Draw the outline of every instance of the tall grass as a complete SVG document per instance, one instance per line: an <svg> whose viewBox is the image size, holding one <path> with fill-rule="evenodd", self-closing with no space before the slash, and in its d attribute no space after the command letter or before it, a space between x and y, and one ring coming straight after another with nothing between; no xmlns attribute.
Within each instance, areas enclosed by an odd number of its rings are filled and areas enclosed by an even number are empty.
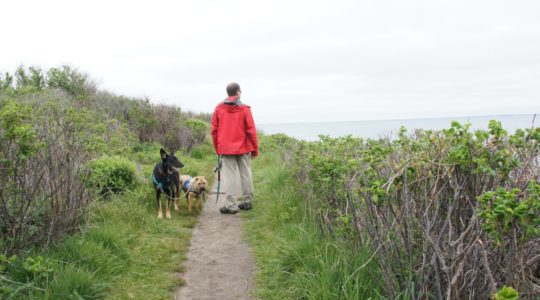
<svg viewBox="0 0 540 300"><path fill-rule="evenodd" d="M371 260L373 250L365 248L355 248L353 245L335 238L323 237L313 218L312 209L306 206L299 193L300 187L292 176L289 168L285 166L279 154L275 152L266 153L253 162L255 193L254 211L246 215L248 240L252 247L257 261L256 287L254 294L261 299L362 299L377 298L379 287L374 284L373 276L377 275L376 266Z"/></svg>

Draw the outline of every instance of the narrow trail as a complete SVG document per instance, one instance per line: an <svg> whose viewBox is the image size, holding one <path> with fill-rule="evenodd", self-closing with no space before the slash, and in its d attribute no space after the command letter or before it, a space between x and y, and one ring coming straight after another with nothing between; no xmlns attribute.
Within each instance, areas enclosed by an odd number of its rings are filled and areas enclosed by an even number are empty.
<svg viewBox="0 0 540 300"><path fill-rule="evenodd" d="M185 281L185 285L176 290L175 299L189 300L210 299L254 299L249 295L253 286L254 260L249 247L242 239L242 224L241 211L235 215L224 215L219 212L219 208L223 203L224 194L219 197L220 203L216 204L215 184L211 194L207 196L206 206L200 216L198 222L193 231L190 247L187 254L187 259L184 263L186 271L180 275Z"/></svg>

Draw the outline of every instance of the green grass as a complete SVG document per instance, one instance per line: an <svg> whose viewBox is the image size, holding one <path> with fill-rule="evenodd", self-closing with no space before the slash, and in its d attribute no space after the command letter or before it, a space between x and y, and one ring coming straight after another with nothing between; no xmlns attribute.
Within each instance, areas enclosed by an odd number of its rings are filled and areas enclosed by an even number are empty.
<svg viewBox="0 0 540 300"><path fill-rule="evenodd" d="M110 251L117 251L117 256L126 258L127 262L122 271L114 273L120 275L112 279L110 287L107 291L105 298L116 299L120 298L143 299L163 299L170 298L171 290L181 283L174 273L180 271L180 267L189 243L191 229L196 222L196 215L187 213L184 203L180 208L180 212L172 212L172 219L157 219L155 200L151 189L145 189L141 192L129 193L112 201L101 204L92 217L93 229L84 237L90 239L92 230L97 231L96 235ZM95 266L92 270L98 269L101 275L106 269ZM108 237L115 235L114 242Z"/></svg>
<svg viewBox="0 0 540 300"><path fill-rule="evenodd" d="M144 198L133 207L126 207L119 209L113 205L107 204L106 212L114 215L101 218L107 223L113 222L114 228L124 227L124 234L129 242L129 252L130 262L125 272L114 281L107 294L107 299L170 299L175 288L183 284L178 273L183 271L181 266L189 246L191 231L197 221L197 214L188 214L185 199L181 199L179 212L172 211L172 219L157 219L157 212L153 188L149 188L151 193L144 193ZM196 159L189 157L180 157L186 166L182 171L186 174L195 175L201 174L208 175L214 166L214 156L210 154ZM134 215L126 216L126 211ZM126 225L125 220L130 220ZM210 178L210 184L214 178Z"/></svg>
<svg viewBox="0 0 540 300"><path fill-rule="evenodd" d="M246 215L248 240L253 249L257 264L255 295L262 299L359 299L380 298L373 276L377 276L377 266L370 259L373 253L368 249L355 249L350 245L333 237L322 236L315 223L299 192L300 187L292 176L288 167L284 165L280 157L272 153L266 153L253 162L255 193L254 210Z"/></svg>
<svg viewBox="0 0 540 300"><path fill-rule="evenodd" d="M189 244L192 229L197 221L197 214L187 214L185 200L181 201L180 213L172 211L172 219L158 220L153 189L149 179L154 163L159 160L159 146L143 146L139 152L132 154L129 158L137 163L137 176L139 183L136 188L94 203L87 221L79 234L69 237L51 249L27 254L31 258L43 257L32 264L25 264L25 258L21 257L12 263L7 263L11 280L19 283L9 284L11 299L170 299L175 289L184 283L179 277ZM255 193L254 210L244 214L247 220L247 235L257 261L257 267L255 296L261 299L362 299L377 298L377 289L372 278L377 275L373 262L369 262L372 252L364 249L354 249L335 238L322 236L319 231L299 193L299 187L278 155L265 153L253 162ZM189 157L180 157L186 165L182 172L191 175L209 175L216 162L208 141Z"/></svg>
<svg viewBox="0 0 540 300"><path fill-rule="evenodd" d="M197 221L198 213L188 213L185 198L180 199L180 211L176 212L171 208L172 219L158 219L155 194L150 178L155 163L159 161L159 147L155 145L146 145L140 152L132 154L129 158L138 163L137 174L139 183L134 189L94 202L86 221L79 233L66 238L55 246L45 251L39 249L26 254L9 263L0 261L0 267L5 264L11 281L8 285L0 285L11 290L3 294L0 288L0 298L15 299L171 299L175 289L183 284L179 272L183 271L182 266L190 241L192 229ZM180 156L185 165L190 175L209 175L215 165L215 155L207 149L212 146L206 142L195 159L191 156ZM3 279L0 271L0 284ZM214 180L210 177L209 184Z"/></svg>

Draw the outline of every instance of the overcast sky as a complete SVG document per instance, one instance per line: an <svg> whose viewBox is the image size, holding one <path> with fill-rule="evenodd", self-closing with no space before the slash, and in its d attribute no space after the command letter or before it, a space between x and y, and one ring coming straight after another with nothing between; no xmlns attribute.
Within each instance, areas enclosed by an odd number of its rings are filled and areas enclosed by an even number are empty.
<svg viewBox="0 0 540 300"><path fill-rule="evenodd" d="M231 81L239 82L243 91L243 101L251 106L257 123L362 120L523 113L540 113L540 1L472 1L388 1L384 0L356 1L257 1L253 0L201 1L32 1L4 1L0 6L0 73L13 72L18 65L48 68L68 64L88 74L104 89L117 94L136 97L148 97L154 102L173 104L192 111L212 112L216 104L226 96L225 87Z"/></svg>

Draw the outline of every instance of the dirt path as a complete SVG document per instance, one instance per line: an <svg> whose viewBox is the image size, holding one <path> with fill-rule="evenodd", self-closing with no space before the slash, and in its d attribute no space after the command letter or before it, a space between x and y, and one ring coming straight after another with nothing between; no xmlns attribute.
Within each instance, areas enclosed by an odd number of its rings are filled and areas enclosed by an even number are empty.
<svg viewBox="0 0 540 300"><path fill-rule="evenodd" d="M219 196L220 203L215 204L216 194L207 195L206 206L199 218L199 222L194 228L185 266L186 272L181 275L186 282L184 286L178 289L175 294L175 299L254 299L249 294L253 285L254 261L248 245L242 240L242 223L241 212L235 215L222 215L219 211L224 195ZM215 185L212 191L215 192Z"/></svg>

